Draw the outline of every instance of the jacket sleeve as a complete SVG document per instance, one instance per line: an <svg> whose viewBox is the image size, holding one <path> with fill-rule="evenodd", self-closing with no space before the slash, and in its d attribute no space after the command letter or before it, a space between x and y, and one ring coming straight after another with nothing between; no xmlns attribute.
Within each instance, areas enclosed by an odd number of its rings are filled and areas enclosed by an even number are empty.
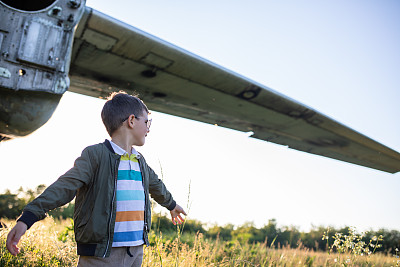
<svg viewBox="0 0 400 267"><path fill-rule="evenodd" d="M172 195L167 189L164 183L160 180L155 172L146 164L149 174L149 192L151 196L157 203L171 211L175 208L176 204L175 200L173 199Z"/></svg>
<svg viewBox="0 0 400 267"><path fill-rule="evenodd" d="M92 154L90 147L84 150L79 158L77 158L72 168L59 178L52 184L39 196L31 202L25 207L21 216L17 221L23 221L28 227L28 229L37 221L44 219L48 211L64 205L70 202L75 196L78 189L90 183L97 166L95 158Z"/></svg>

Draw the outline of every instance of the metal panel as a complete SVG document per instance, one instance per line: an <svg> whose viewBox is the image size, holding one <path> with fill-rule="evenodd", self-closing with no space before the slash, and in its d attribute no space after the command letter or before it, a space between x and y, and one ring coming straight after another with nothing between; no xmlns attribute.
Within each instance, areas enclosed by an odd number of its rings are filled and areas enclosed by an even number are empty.
<svg viewBox="0 0 400 267"><path fill-rule="evenodd" d="M72 45L75 25L79 22L85 8L85 1L58 0L48 4L46 8L32 11L21 10L9 7L0 1L0 22L1 48L0 65L3 69L3 75L0 75L0 88L15 90L42 91L57 94L62 94L69 88L69 80L68 75ZM44 3L31 3L31 7L40 6Z"/></svg>
<svg viewBox="0 0 400 267"><path fill-rule="evenodd" d="M61 50L60 44L62 40L63 29L55 25L51 24L51 22L46 20L33 18L33 20L25 23L24 29L24 33L22 36L17 59L53 69L56 69L57 63L61 62L60 54Z"/></svg>

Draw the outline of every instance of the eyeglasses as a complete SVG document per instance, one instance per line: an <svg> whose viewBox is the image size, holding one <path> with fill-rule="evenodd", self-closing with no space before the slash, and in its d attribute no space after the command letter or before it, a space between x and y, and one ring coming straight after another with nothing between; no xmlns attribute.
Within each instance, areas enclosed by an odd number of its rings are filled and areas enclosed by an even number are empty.
<svg viewBox="0 0 400 267"><path fill-rule="evenodd" d="M147 129L150 129L151 124L152 120L153 119L148 119L144 121L146 123ZM141 118L139 117L134 117L139 120Z"/></svg>
<svg viewBox="0 0 400 267"><path fill-rule="evenodd" d="M147 129L150 129L151 124L152 120L153 119L148 119L144 121L146 123ZM129 117L130 115L128 117L123 120L122 119L122 123L126 121ZM139 120L140 118L141 117L136 117L135 115L135 119ZM134 115L133 113L132 115Z"/></svg>

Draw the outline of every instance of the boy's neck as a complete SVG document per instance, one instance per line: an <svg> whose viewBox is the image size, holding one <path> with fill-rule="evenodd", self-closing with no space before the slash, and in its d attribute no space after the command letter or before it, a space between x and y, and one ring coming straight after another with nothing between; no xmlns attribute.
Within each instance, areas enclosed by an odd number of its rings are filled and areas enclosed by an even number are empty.
<svg viewBox="0 0 400 267"><path fill-rule="evenodd" d="M130 155L132 151L132 148L134 144L125 136L125 138L122 136L117 135L113 135L111 138L111 141L126 151Z"/></svg>

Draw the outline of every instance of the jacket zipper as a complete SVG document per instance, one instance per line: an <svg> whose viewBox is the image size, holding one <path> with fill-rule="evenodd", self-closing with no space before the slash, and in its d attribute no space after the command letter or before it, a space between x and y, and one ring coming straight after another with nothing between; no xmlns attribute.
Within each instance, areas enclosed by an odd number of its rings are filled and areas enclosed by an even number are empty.
<svg viewBox="0 0 400 267"><path fill-rule="evenodd" d="M116 187L118 171L115 171L114 187L112 200L111 207L111 215L109 219L108 226L108 235L107 244L105 252L103 256L104 259L106 255L109 248L110 243L111 229L111 223L113 215L113 209L114 201L116 193ZM119 166L118 165L118 158L116 161L116 166ZM115 167L117 168L119 167Z"/></svg>
<svg viewBox="0 0 400 267"><path fill-rule="evenodd" d="M144 241L147 247L149 245L148 242L148 230L147 213L147 206L149 205L146 205L147 199L147 195L146 190L144 190L145 194L145 199L144 216ZM144 180L144 178L142 179ZM144 183L144 181L142 182Z"/></svg>
<svg viewBox="0 0 400 267"><path fill-rule="evenodd" d="M139 160L139 162L142 175L144 191L145 195L145 199L144 216L144 236L143 236L146 246L148 246L148 235L147 237L148 230L147 213L147 207L151 204L146 202L148 202L148 193L146 190L145 178L145 174L143 171L143 167L142 169L143 164L140 163L141 160ZM139 158L141 158L141 156L139 153Z"/></svg>

